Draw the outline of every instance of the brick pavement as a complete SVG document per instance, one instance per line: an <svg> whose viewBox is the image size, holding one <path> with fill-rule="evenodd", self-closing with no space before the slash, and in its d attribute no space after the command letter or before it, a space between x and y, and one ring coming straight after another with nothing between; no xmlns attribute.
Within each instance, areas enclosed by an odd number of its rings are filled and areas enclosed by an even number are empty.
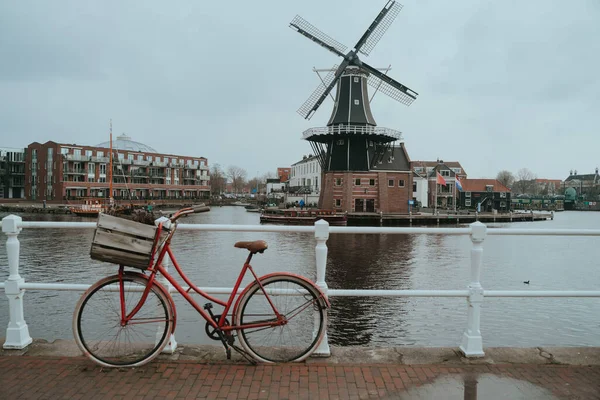
<svg viewBox="0 0 600 400"><path fill-rule="evenodd" d="M0 399L239 399L357 399L380 398L445 398L476 399L479 390L479 398L541 398L600 399L600 366L534 365L463 365L454 367L446 365L401 365L397 364L357 365L323 363L251 366L246 364L204 364L188 361L163 362L157 361L137 369L103 369L83 358L77 357L0 356Z"/></svg>

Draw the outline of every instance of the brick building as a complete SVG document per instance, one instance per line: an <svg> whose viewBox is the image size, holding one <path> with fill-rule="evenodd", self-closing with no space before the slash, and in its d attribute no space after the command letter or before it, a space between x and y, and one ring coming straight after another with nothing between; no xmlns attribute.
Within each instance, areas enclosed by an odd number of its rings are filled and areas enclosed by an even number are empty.
<svg viewBox="0 0 600 400"><path fill-rule="evenodd" d="M132 140L124 135L120 135L113 143L112 175L113 179L113 197L118 200L201 199L210 198L210 183L209 170L206 158L175 155L158 153L150 147ZM56 202L86 197L109 198L110 143L106 142L95 146L68 144L49 141L43 144L35 142L30 144L26 149L25 178L25 197L30 200Z"/></svg>

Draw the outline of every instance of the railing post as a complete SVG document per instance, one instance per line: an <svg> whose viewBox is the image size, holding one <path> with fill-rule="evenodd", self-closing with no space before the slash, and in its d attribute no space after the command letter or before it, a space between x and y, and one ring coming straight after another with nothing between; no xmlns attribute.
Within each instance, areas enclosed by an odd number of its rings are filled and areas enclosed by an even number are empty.
<svg viewBox="0 0 600 400"><path fill-rule="evenodd" d="M482 344L482 338L480 330L480 317L481 305L483 302L483 289L480 282L481 269L483 249L483 241L485 240L487 227L482 222L475 222L470 224L472 245L471 256L471 265L470 282L468 288L469 292L468 303L468 315L467 328L464 332L460 349L464 353L466 357L483 357L484 355Z"/></svg>
<svg viewBox="0 0 600 400"><path fill-rule="evenodd" d="M177 343L174 334L170 334L170 339L166 346L163 349L161 353L172 354L174 353L177 347ZM170 283L166 278L162 277L161 281L168 291L169 295L173 291L173 287ZM163 259L162 265L167 272L169 267L170 261L170 257L168 253L166 253ZM157 333L157 335L159 334L161 333ZM156 338L159 339L161 338Z"/></svg>
<svg viewBox="0 0 600 400"><path fill-rule="evenodd" d="M5 293L8 298L9 304L9 312L10 318L6 333L6 340L3 346L4 349L22 349L32 343L32 339L29 334L28 327L24 319L23 302L24 290L18 287L25 282L19 273L20 243L17 237L22 229L20 226L22 219L20 216L10 215L2 219L2 230L8 237L6 244L6 248L9 268L9 275L5 283Z"/></svg>
<svg viewBox="0 0 600 400"><path fill-rule="evenodd" d="M317 275L316 284L327 298L328 287L325 281L326 268L327 254L328 250L326 244L329 237L329 223L324 220L319 220L315 222L315 237L317 242L315 250L316 256L316 261ZM319 357L328 357L332 355L328 343L328 336L326 332L320 344L313 354L312 356ZM314 318L317 318L316 313Z"/></svg>

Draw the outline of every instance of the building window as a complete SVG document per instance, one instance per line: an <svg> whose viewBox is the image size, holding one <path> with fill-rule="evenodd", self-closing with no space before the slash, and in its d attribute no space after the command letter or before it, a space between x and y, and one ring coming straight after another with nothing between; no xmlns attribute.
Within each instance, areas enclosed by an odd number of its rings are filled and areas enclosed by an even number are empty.
<svg viewBox="0 0 600 400"><path fill-rule="evenodd" d="M398 186L400 187L404 187L405 186L405 182L402 178L401 180L400 178Z"/></svg>
<svg viewBox="0 0 600 400"><path fill-rule="evenodd" d="M356 186L360 186L361 184L361 180L360 178L356 178L355 180L355 184Z"/></svg>
<svg viewBox="0 0 600 400"><path fill-rule="evenodd" d="M443 170L439 173L444 177L449 177L450 175L450 171L448 170Z"/></svg>
<svg viewBox="0 0 600 400"><path fill-rule="evenodd" d="M342 178L336 178L335 182L336 186L341 186L342 184Z"/></svg>
<svg viewBox="0 0 600 400"><path fill-rule="evenodd" d="M340 208L341 206L341 199L335 199L335 206L336 208Z"/></svg>
<svg viewBox="0 0 600 400"><path fill-rule="evenodd" d="M67 154L69 153L69 149L65 147L61 147L61 154Z"/></svg>
<svg viewBox="0 0 600 400"><path fill-rule="evenodd" d="M372 186L376 185L375 184L375 179L370 179L369 181L369 185Z"/></svg>
<svg viewBox="0 0 600 400"><path fill-rule="evenodd" d="M465 206L471 206L471 199L465 199Z"/></svg>
<svg viewBox="0 0 600 400"><path fill-rule="evenodd" d="M90 157L92 156L92 150L85 150L85 156Z"/></svg>
<svg viewBox="0 0 600 400"><path fill-rule="evenodd" d="M417 190L417 183L415 180L413 183L413 192L416 192Z"/></svg>
<svg viewBox="0 0 600 400"><path fill-rule="evenodd" d="M456 173L456 174L460 174L462 172L461 168L452 168L452 171Z"/></svg>
<svg viewBox="0 0 600 400"><path fill-rule="evenodd" d="M472 192L469 191L465 192L465 196L466 198L470 198L471 197L471 193Z"/></svg>
<svg viewBox="0 0 600 400"><path fill-rule="evenodd" d="M132 154L128 154L128 160L132 160L133 162L134 158L134 155Z"/></svg>
<svg viewBox="0 0 600 400"><path fill-rule="evenodd" d="M104 152L102 151L97 151L97 157L104 157Z"/></svg>
<svg viewBox="0 0 600 400"><path fill-rule="evenodd" d="M81 156L81 149L74 149L74 152L73 152L75 156Z"/></svg>
<svg viewBox="0 0 600 400"><path fill-rule="evenodd" d="M414 170L416 173L420 173L423 172L423 168L421 167L415 167Z"/></svg>
<svg viewBox="0 0 600 400"><path fill-rule="evenodd" d="M395 180L391 179L389 180L388 181L388 187L393 187L394 185L394 181Z"/></svg>

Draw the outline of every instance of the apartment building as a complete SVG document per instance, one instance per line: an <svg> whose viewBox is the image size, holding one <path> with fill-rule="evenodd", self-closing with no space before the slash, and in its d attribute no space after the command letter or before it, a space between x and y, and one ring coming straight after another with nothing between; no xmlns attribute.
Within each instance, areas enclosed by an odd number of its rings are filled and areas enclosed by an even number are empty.
<svg viewBox="0 0 600 400"><path fill-rule="evenodd" d="M113 143L112 177L113 197L118 200L187 199L206 199L210 197L210 180L207 158L158 153L149 146L133 141L127 135L120 135ZM25 197L30 200L56 202L89 197L108 198L110 183L110 143L106 142L95 146L60 143L49 141L42 144L37 142L31 143L25 151Z"/></svg>

